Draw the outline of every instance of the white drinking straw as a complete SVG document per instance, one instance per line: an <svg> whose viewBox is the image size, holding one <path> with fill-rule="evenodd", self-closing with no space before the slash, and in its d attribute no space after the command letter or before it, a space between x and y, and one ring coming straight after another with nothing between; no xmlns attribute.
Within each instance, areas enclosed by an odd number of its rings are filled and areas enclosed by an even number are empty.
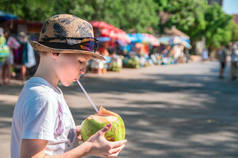
<svg viewBox="0 0 238 158"><path fill-rule="evenodd" d="M80 86L86 96L88 100L96 111L97 112L98 112L98 108L97 107L92 100L82 85L78 79L77 82L79 86Z"/></svg>

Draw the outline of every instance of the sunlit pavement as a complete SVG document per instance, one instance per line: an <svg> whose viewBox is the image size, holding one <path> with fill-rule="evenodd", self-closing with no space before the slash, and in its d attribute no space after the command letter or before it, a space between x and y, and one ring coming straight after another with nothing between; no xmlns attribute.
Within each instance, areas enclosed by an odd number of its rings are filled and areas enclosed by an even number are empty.
<svg viewBox="0 0 238 158"><path fill-rule="evenodd" d="M126 158L237 158L238 152L238 81L231 81L229 75L229 68L226 69L225 79L222 80L218 79L218 63L214 62L207 62L203 63L194 63L164 66L154 66L137 70L131 69L126 69L119 73L109 73L100 76L93 74L89 74L85 77L81 79L83 85L97 105L103 105L110 110L116 112L121 115L125 122L126 126L126 137L128 141L126 148L122 151L119 157ZM0 87L0 138L1 142L0 147L0 158L10 157L9 153L11 120L14 104L22 86L20 82L14 81L13 85ZM75 84L69 87L62 87L66 99L70 107L77 124L80 124L85 117L95 112L78 86Z"/></svg>

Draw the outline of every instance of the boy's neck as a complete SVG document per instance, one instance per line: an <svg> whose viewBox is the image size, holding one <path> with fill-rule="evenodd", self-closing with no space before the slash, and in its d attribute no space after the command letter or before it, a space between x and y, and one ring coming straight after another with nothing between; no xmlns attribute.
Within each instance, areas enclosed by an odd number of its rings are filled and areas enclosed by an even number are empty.
<svg viewBox="0 0 238 158"><path fill-rule="evenodd" d="M40 77L44 79L48 82L54 87L57 88L58 82L59 80L54 71L54 70L51 69L52 65L51 67L47 62L42 62L42 60L39 64L39 65L35 74L34 73L34 77Z"/></svg>

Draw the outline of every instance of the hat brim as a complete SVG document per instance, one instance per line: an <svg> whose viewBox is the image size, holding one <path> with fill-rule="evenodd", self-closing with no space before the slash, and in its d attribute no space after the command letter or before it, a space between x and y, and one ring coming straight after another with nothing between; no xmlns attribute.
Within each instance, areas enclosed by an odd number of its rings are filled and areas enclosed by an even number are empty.
<svg viewBox="0 0 238 158"><path fill-rule="evenodd" d="M34 49L34 50L47 52L51 52L54 51L52 52L63 53L70 53L85 54L92 55L90 56L94 59L104 60L105 62L105 58L102 55L95 53L87 51L71 49L57 49L49 47L39 43L40 42L34 41L30 41L31 44Z"/></svg>

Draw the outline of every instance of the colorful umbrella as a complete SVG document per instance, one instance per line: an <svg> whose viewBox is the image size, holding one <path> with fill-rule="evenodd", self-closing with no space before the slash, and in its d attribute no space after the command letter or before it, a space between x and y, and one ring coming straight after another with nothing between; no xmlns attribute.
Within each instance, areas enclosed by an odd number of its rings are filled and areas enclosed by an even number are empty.
<svg viewBox="0 0 238 158"><path fill-rule="evenodd" d="M170 38L168 37L165 36L158 38L159 43L167 45L171 44L170 43Z"/></svg>
<svg viewBox="0 0 238 158"><path fill-rule="evenodd" d="M150 34L143 34L139 33L135 33L133 34L129 34L129 39L130 37L131 42L138 43L148 43L154 46L159 46L159 44L158 39L154 36Z"/></svg>
<svg viewBox="0 0 238 158"><path fill-rule="evenodd" d="M133 33L135 34L128 34L129 38L130 38L131 42L135 43L139 43L143 42L144 37L143 34L137 33Z"/></svg>
<svg viewBox="0 0 238 158"><path fill-rule="evenodd" d="M180 36L176 36L172 38L170 42L173 44L180 44L184 46L189 49L191 49L191 46L189 42L190 40L186 38L178 37Z"/></svg>
<svg viewBox="0 0 238 158"><path fill-rule="evenodd" d="M110 37L110 38L115 40L119 40L123 42L130 43L130 40L126 32L114 26L101 21L92 21L94 22L90 22L94 28L97 28L101 30L101 36Z"/></svg>
<svg viewBox="0 0 238 158"><path fill-rule="evenodd" d="M101 42L105 42L110 41L110 38L108 37L97 37L98 38L95 38Z"/></svg>
<svg viewBox="0 0 238 158"><path fill-rule="evenodd" d="M103 29L104 28L108 28L109 29L115 27L105 22L101 21L93 21L91 22L90 22L93 27Z"/></svg>
<svg viewBox="0 0 238 158"><path fill-rule="evenodd" d="M150 34L144 34L146 41L152 45L153 46L159 46L159 42L157 38L154 36Z"/></svg>
<svg viewBox="0 0 238 158"><path fill-rule="evenodd" d="M17 19L17 16L16 16L12 14L6 13L7 12L0 11L0 21L4 21L9 20Z"/></svg>

